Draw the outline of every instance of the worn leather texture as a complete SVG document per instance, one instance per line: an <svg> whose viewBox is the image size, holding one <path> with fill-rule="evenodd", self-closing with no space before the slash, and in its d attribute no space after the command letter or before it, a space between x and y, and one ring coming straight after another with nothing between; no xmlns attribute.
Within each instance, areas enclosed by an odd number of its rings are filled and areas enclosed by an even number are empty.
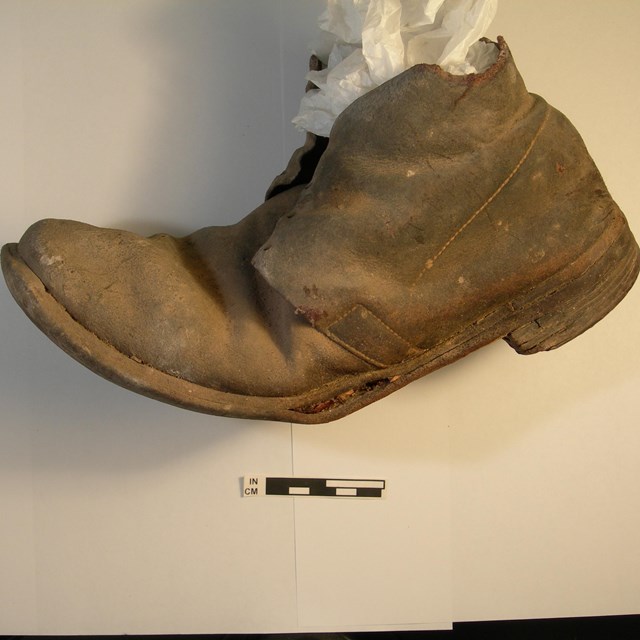
<svg viewBox="0 0 640 640"><path fill-rule="evenodd" d="M481 76L453 76L432 65L417 65L356 101L335 123L327 150L322 157L312 180L288 215L283 216L252 262L270 284L284 295L316 328L377 367L392 364L430 348L498 304L553 273L584 251L606 228L609 216L620 215L578 133L565 117L539 97L528 93L506 44L501 39L498 62Z"/></svg>
<svg viewBox="0 0 640 640"><path fill-rule="evenodd" d="M138 361L182 379L206 386L240 394L276 396L296 394L328 381L341 374L366 370L372 367L313 329L281 295L266 285L250 263L253 254L271 232L277 219L292 207L299 193L299 186L269 200L246 218L234 226L205 228L181 240L165 235L144 238L125 231L104 229L73 221L47 220L36 223L25 234L19 245L19 253L56 299L74 319L116 349Z"/></svg>
<svg viewBox="0 0 640 640"><path fill-rule="evenodd" d="M13 295L27 313L62 348L101 375L134 390L185 407L220 414L318 423L341 417L502 336L521 354L560 346L599 320L624 297L640 269L637 245L576 130L565 117L539 97L528 93L503 39L498 40L498 61L481 75L453 76L432 65L417 65L355 101L337 119L328 142L311 135L269 191L267 201L235 226L206 228L182 239L159 234L150 238L65 220L43 220L30 227L19 243L3 249L3 269Z"/></svg>

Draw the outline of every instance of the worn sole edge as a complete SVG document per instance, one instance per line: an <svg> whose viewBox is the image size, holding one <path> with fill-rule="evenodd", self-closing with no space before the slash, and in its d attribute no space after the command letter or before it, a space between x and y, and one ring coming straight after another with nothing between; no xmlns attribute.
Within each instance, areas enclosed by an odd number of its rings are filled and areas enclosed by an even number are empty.
<svg viewBox="0 0 640 640"><path fill-rule="evenodd" d="M99 338L73 319L64 308L46 290L43 284L18 254L17 244L6 244L2 250L2 267L8 287L16 301L36 326L69 355L102 377L134 392L183 408L214 415L309 424L327 423L343 417L456 360L497 339L504 338L519 352L528 353L557 347L583 332L602 318L622 300L636 279L640 268L640 251L623 217L617 218L594 244L572 263L540 284L479 318L466 329L424 353L404 363L364 374L343 376L335 381L301 395L289 397L257 397L215 390L175 377L133 360ZM540 329L538 317L565 314L566 306L574 309L569 325L551 331L561 337L562 343L545 336L546 340L524 349L518 340L518 331L529 325ZM583 313L585 305L577 302L590 299L586 291L597 291L600 298L596 309L586 318ZM610 286L611 296L601 295Z"/></svg>

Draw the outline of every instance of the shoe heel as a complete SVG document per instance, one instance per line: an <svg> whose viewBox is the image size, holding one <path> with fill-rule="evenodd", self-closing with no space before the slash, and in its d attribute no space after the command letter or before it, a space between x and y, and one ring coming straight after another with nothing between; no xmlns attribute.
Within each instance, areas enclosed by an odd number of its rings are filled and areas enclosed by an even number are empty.
<svg viewBox="0 0 640 640"><path fill-rule="evenodd" d="M625 223L621 232L615 241L601 254L599 258L577 276L567 277L566 283L551 288L550 292L536 300L527 311L527 316L532 319L512 332L503 339L520 354L531 354L560 347L588 329L600 320L622 300L637 278L640 267L640 251L633 236Z"/></svg>

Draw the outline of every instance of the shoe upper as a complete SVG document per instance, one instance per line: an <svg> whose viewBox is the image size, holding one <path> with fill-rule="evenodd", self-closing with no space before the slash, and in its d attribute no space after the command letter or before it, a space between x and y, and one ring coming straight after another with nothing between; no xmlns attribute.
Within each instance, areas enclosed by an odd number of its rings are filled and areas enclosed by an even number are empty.
<svg viewBox="0 0 640 640"><path fill-rule="evenodd" d="M271 236L257 253L252 263L268 282L324 334L376 366L392 365L433 347L495 307L559 270L599 237L612 216L621 215L577 132L565 117L539 97L528 93L504 41L500 38L498 61L482 75L453 76L432 65L417 65L357 100L336 120L330 140L312 179L289 214L280 218Z"/></svg>
<svg viewBox="0 0 640 640"><path fill-rule="evenodd" d="M267 286L250 264L251 257L269 235L277 218L292 207L300 187L274 197L235 226L205 228L183 239L160 234L147 239L125 231L106 229L68 220L42 220L26 231L18 246L20 255L71 317L102 340L133 359L181 379L222 391L259 396L288 396L312 389L342 374L366 371L372 367L313 329L279 293Z"/></svg>
<svg viewBox="0 0 640 640"><path fill-rule="evenodd" d="M80 324L127 356L171 375L216 389L256 396L287 396L317 388L339 375L359 374L415 357L505 301L555 272L597 239L611 215L620 215L580 138L566 118L527 91L503 40L499 41L499 60L483 75L452 76L434 66L418 65L357 100L339 117L309 185L282 190L242 221L230 227L209 227L182 239L162 235L149 238L69 221L47 220L30 227L18 246L19 254L56 300Z"/></svg>

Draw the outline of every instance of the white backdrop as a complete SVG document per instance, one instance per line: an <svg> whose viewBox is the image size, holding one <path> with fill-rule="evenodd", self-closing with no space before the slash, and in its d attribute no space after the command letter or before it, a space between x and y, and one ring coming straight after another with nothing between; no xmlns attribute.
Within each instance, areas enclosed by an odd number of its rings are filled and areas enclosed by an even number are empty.
<svg viewBox="0 0 640 640"><path fill-rule="evenodd" d="M182 411L121 390L78 366L29 324L4 287L0 287L0 517L0 634L196 633L365 628L437 628L458 620L640 613L640 411L637 400L640 387L639 285L610 316L577 340L552 353L522 358L498 342L333 425L308 427L217 418ZM255 207L302 137L288 123L297 111L308 56L306 48L323 0L2 0L0 10L0 243L16 241L31 222L44 217L63 217L140 232L185 234L204 225L233 223ZM638 164L640 95L637 82L639 4L634 0L591 2L503 0L490 36L505 35L528 87L565 112L582 134L612 193L640 236ZM391 491L382 503L291 498L241 499L239 478L246 473L386 477Z"/></svg>

